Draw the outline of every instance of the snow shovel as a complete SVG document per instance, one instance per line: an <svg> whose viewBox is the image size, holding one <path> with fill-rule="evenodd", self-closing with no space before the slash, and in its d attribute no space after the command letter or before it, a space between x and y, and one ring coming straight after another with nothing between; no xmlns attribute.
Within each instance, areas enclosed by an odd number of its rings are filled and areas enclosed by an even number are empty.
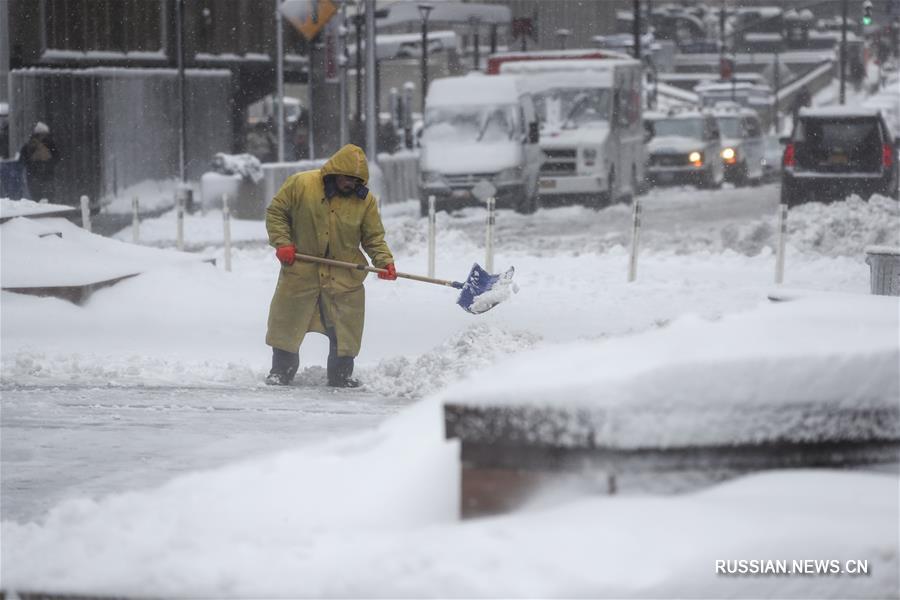
<svg viewBox="0 0 900 600"><path fill-rule="evenodd" d="M518 291L518 287L513 283L514 267L510 267L506 272L496 275L489 274L481 266L475 263L464 283L399 272L396 272L396 277L451 287L461 290L457 303L466 311L473 314L479 314L491 309L499 303L509 297L510 293ZM387 273L386 269L381 269L364 264L359 264L297 253L294 258L307 262L311 262L381 274Z"/></svg>

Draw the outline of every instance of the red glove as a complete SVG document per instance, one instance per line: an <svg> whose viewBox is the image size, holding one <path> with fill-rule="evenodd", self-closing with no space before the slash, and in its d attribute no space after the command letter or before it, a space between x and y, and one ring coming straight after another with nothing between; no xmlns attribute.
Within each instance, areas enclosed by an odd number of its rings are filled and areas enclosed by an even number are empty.
<svg viewBox="0 0 900 600"><path fill-rule="evenodd" d="M396 280L397 276L395 267L393 263L390 263L383 268L388 272L384 273L380 272L378 274L378 278L385 280Z"/></svg>
<svg viewBox="0 0 900 600"><path fill-rule="evenodd" d="M295 260L296 249L295 245L287 245L276 248L276 256L281 263L285 265L291 265Z"/></svg>

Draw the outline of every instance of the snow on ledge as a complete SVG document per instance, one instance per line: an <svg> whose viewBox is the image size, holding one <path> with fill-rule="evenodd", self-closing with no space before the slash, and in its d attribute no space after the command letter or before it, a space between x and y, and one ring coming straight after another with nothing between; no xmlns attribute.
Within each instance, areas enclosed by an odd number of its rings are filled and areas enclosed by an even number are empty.
<svg viewBox="0 0 900 600"><path fill-rule="evenodd" d="M14 200L7 198L0 198L0 221L4 221L16 217L23 217L38 216L72 211L76 208L67 205L53 204L48 203L42 204L35 201L26 199L18 200Z"/></svg>
<svg viewBox="0 0 900 600"><path fill-rule="evenodd" d="M767 303L751 311L710 322L689 315L662 329L624 338L543 348L518 355L492 367L490 376L449 388L440 396L445 404L521 410L523 415L536 414L553 440L532 441L577 446L590 437L595 445L626 447L665 447L749 443L783 440L804 441L863 439L900 439L900 340L900 298L844 294L816 294L787 302ZM861 411L874 416L864 419L849 418Z"/></svg>
<svg viewBox="0 0 900 600"><path fill-rule="evenodd" d="M17 288L80 286L90 285L144 272L153 268L199 262L203 260L200 256L172 250L164 250L129 244L91 233L62 218L48 218L37 221L20 216L0 225L0 241L2 248L0 255L0 284L4 289Z"/></svg>

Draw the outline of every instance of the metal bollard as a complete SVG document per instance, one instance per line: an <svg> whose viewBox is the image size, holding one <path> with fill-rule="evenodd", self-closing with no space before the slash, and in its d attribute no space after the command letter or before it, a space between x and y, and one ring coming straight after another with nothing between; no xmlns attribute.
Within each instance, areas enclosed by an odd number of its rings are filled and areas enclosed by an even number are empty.
<svg viewBox="0 0 900 600"><path fill-rule="evenodd" d="M632 282L636 280L639 246L641 222L641 216L642 210L639 198L635 198L633 206L632 233L632 241L630 255L628 275L628 282Z"/></svg>
<svg viewBox="0 0 900 600"><path fill-rule="evenodd" d="M139 199L136 195L132 200L132 210L133 214L132 225L132 233L133 243L138 244L140 239L139 228L140 223L139 214Z"/></svg>
<svg viewBox="0 0 900 600"><path fill-rule="evenodd" d="M184 199L182 195L178 194L176 197L176 247L179 251L184 249L184 213L185 209L184 204Z"/></svg>
<svg viewBox="0 0 900 600"><path fill-rule="evenodd" d="M784 272L785 246L786 236L786 228L788 213L788 208L787 204L779 204L776 258L775 283L780 284L783 282Z"/></svg>
<svg viewBox="0 0 900 600"><path fill-rule="evenodd" d="M80 196L80 203L82 219L82 227L90 233L92 229L90 214L89 198L85 195Z"/></svg>
<svg viewBox="0 0 900 600"><path fill-rule="evenodd" d="M494 248L493 250L494 240L495 212L496 198L492 196L486 199L488 214L486 236L486 249L485 270L489 272L493 272L493 268Z"/></svg>
<svg viewBox="0 0 900 600"><path fill-rule="evenodd" d="M230 218L230 212L227 193L222 195L223 212L224 242L224 259L226 272L231 272L231 241Z"/></svg>
<svg viewBox="0 0 900 600"><path fill-rule="evenodd" d="M428 276L433 278L435 277L436 231L436 224L435 195L430 195L428 199Z"/></svg>

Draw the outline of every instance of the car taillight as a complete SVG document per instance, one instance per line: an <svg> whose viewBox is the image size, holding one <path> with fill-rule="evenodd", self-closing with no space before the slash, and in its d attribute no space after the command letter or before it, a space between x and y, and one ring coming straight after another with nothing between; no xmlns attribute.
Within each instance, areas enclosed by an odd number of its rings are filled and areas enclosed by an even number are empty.
<svg viewBox="0 0 900 600"><path fill-rule="evenodd" d="M893 154L894 150L891 145L887 144L883 144L882 157L882 164L884 168L890 168L893 164Z"/></svg>
<svg viewBox="0 0 900 600"><path fill-rule="evenodd" d="M788 143L785 148L783 156L783 167L795 167L795 152L793 143Z"/></svg>

